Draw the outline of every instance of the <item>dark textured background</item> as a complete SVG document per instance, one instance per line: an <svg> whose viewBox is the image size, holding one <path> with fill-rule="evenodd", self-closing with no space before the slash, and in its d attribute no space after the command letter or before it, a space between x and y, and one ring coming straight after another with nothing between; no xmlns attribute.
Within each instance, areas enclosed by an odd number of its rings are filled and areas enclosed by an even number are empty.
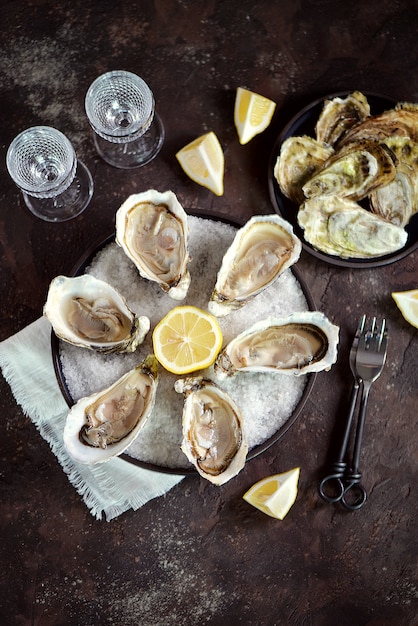
<svg viewBox="0 0 418 626"><path fill-rule="evenodd" d="M95 521L65 476L49 448L17 406L6 383L1 378L0 443L1 512L0 575L0 622L6 626L133 626L255 624L333 626L414 626L418 625L417 456L417 330L405 322L390 297L391 291L418 288L417 252L396 264L377 269L355 270L331 267L304 252L298 264L320 309L342 328L339 360L329 373L320 373L303 413L282 441L248 464L238 477L219 489L192 475L163 497L108 523ZM155 2L2 0L0 10L0 148L0 259L1 293L0 339L6 338L40 316L50 279L69 270L86 249L113 229L115 211L129 194L153 187L174 190L185 207L205 213L216 212L244 223L252 214L272 212L267 183L268 159L279 131L300 108L316 98L336 91L358 89L387 95L402 101L418 101L417 64L417 1L249 0L160 0ZM323 503L316 493L317 482L345 411L350 382L347 360L349 339L361 313L386 315L391 329L387 366L372 390L361 464L370 498L362 511L350 514ZM24 128L39 124L53 125L65 132L95 177L95 193L91 205L78 219L62 224L47 224L29 214L5 168L5 153L13 137ZM141 170L125 171L112 168L97 158L84 109L84 93L96 76L114 68L136 72L150 84L167 133L159 158ZM226 155L225 194L219 198L186 178L175 158L175 151L208 129L216 131ZM297 466L302 467L298 500L283 522L268 518L242 501L243 492L259 478ZM245 86L277 101L277 111L269 129L244 147L239 145L233 123L235 87Z"/></svg>

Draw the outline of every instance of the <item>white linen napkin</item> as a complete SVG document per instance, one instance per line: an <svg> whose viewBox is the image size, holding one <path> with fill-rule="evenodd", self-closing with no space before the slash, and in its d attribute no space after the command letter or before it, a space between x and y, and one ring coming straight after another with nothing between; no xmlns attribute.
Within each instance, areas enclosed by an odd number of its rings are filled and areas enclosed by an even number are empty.
<svg viewBox="0 0 418 626"><path fill-rule="evenodd" d="M143 469L118 458L112 459L105 463L90 466L77 463L68 455L63 444L62 435L67 414L69 409L61 393L54 371L51 350L51 326L48 320L42 317L13 336L0 343L0 365L5 379L10 386L16 402L21 406L25 415L29 416L52 449L68 478L81 496L92 514L99 520L104 515L108 522L130 508L136 510L152 499L164 494L182 480L183 476L160 473Z"/></svg>

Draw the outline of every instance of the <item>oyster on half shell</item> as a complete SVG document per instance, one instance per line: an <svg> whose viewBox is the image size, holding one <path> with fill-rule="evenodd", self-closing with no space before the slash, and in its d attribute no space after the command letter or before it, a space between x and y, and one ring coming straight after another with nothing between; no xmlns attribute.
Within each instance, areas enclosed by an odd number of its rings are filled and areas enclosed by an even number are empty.
<svg viewBox="0 0 418 626"><path fill-rule="evenodd" d="M125 300L111 285L88 274L75 277L58 276L51 282L43 312L50 322L56 335L66 342L103 353L122 352L133 352L143 341L150 328L150 321L148 317L144 316L137 317L129 308Z"/></svg>
<svg viewBox="0 0 418 626"><path fill-rule="evenodd" d="M190 275L187 267L190 260L188 249L188 228L187 215L173 192L169 191L162 193L155 190L149 190L143 193L132 195L124 202L117 212L116 217L116 243L121 246L125 253L134 263L142 277L155 282L172 298L176 300L182 300L186 295L190 282Z"/></svg>
<svg viewBox="0 0 418 626"><path fill-rule="evenodd" d="M301 250L301 242L294 234L292 227L289 223L277 215L259 215L252 218L237 232L231 245L224 256L208 306L208 310L214 315L218 317L224 316L241 307L274 282L284 271L298 260Z"/></svg>
<svg viewBox="0 0 418 626"><path fill-rule="evenodd" d="M324 105L317 121L315 129L317 140L335 146L348 130L370 116L370 106L365 95L358 91L355 91L344 98L336 97L324 101Z"/></svg>
<svg viewBox="0 0 418 626"><path fill-rule="evenodd" d="M201 476L215 484L222 485L237 474L244 466L248 449L248 445L243 430L243 422L240 410L227 393L210 380L199 377L191 377L177 380L175 384L175 390L185 396L182 419L183 433L182 450Z"/></svg>
<svg viewBox="0 0 418 626"><path fill-rule="evenodd" d="M63 435L64 445L73 459L83 464L94 464L104 462L120 454L131 444L145 424L154 407L158 378L158 364L154 355L149 355L141 364L128 372L107 389L81 399L72 407L67 417Z"/></svg>
<svg viewBox="0 0 418 626"><path fill-rule="evenodd" d="M269 318L260 321L238 335L221 351L216 360L214 366L215 375L220 380L234 375L238 372L273 372L296 376L329 369L336 360L339 334L339 328L328 320L325 315L318 311L307 311L294 313L282 319Z"/></svg>

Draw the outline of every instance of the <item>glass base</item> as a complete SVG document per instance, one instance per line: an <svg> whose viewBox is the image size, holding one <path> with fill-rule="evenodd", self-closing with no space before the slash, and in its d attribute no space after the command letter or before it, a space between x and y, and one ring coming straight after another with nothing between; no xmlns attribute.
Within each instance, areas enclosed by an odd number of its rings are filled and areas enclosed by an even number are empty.
<svg viewBox="0 0 418 626"><path fill-rule="evenodd" d="M62 193L52 198L34 198L23 191L23 196L26 204L30 211L39 218L51 222L60 222L69 220L74 218L83 212L88 205L92 197L94 187L92 177L88 169L81 161L77 161L76 173L73 181L69 187Z"/></svg>
<svg viewBox="0 0 418 626"><path fill-rule="evenodd" d="M115 167L128 169L140 167L148 163L155 158L161 149L164 141L165 131L160 117L155 113L153 122L148 130L139 138L133 141L125 143L114 143L107 140L94 133L94 141L97 152L106 162Z"/></svg>

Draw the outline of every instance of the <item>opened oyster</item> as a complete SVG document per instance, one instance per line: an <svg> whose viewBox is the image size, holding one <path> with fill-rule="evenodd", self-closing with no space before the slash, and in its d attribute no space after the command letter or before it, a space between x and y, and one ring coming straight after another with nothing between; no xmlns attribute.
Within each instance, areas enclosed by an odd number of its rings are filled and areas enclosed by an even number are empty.
<svg viewBox="0 0 418 626"><path fill-rule="evenodd" d="M317 140L328 144L334 147L348 130L365 119L370 116L370 107L366 97L360 91L355 91L344 98L336 97L325 101L323 108L319 117L315 128Z"/></svg>
<svg viewBox="0 0 418 626"><path fill-rule="evenodd" d="M225 254L218 274L215 286L208 307L209 311L216 316L224 316L243 306L250 300L274 282L284 271L298 260L301 250L300 240L295 236L289 223L276 215L256 216L248 221L245 226L238 230L231 245Z"/></svg>
<svg viewBox="0 0 418 626"><path fill-rule="evenodd" d="M133 352L143 341L150 328L150 319L145 316L138 317L129 309L125 300L111 285L88 274L75 277L58 276L51 282L43 312L50 322L56 335L66 342L82 347L105 353L120 352Z"/></svg>
<svg viewBox="0 0 418 626"><path fill-rule="evenodd" d="M304 230L305 239L318 249L331 255L336 255L343 258L362 258L382 256L399 250L406 244L407 234L404 229L383 219L367 210L351 200L334 196L316 196L306 201L300 208L298 214L298 222Z"/></svg>
<svg viewBox="0 0 418 626"><path fill-rule="evenodd" d="M237 336L221 351L216 360L214 366L215 375L220 379L235 375L238 371L247 372L275 372L283 374L300 376L307 373L328 370L337 359L337 351L339 332L339 328L331 323L323 314L317 311L312 312L308 311L293 314L281 319L268 318L257 323Z"/></svg>
<svg viewBox="0 0 418 626"><path fill-rule="evenodd" d="M116 241L123 249L126 254L135 264L142 277L155 282L172 298L176 300L182 300L186 295L190 282L190 275L187 267L190 260L188 249L188 230L187 215L173 192L169 191L162 193L151 189L146 192L130 196L122 205L116 213Z"/></svg>
<svg viewBox="0 0 418 626"><path fill-rule="evenodd" d="M67 417L63 435L64 445L73 459L82 464L94 464L107 461L111 458L120 454L128 447L137 436L153 410L158 382L157 360L153 355L149 355L141 364L127 373L107 389L80 400L73 406Z"/></svg>
<svg viewBox="0 0 418 626"><path fill-rule="evenodd" d="M283 143L274 168L274 176L278 183L283 194L295 203L300 204L305 198L302 188L305 183L315 174L334 153L334 151L332 147L311 137L305 135L303 136L292 136L287 138Z"/></svg>
<svg viewBox="0 0 418 626"><path fill-rule="evenodd" d="M192 377L175 381L175 390L185 396L182 421L183 425L183 434L182 449L190 462L194 464L200 475L215 484L220 485L225 483L242 469L245 463L248 447L243 431L242 416L240 411L229 395L212 382L201 377Z"/></svg>
<svg viewBox="0 0 418 626"><path fill-rule="evenodd" d="M341 197L347 197L353 200L360 200L369 194L373 189L387 184L395 178L396 172L395 165L390 153L385 146L373 141L351 144L331 157L303 186L303 193L307 199L317 195L337 195Z"/></svg>

